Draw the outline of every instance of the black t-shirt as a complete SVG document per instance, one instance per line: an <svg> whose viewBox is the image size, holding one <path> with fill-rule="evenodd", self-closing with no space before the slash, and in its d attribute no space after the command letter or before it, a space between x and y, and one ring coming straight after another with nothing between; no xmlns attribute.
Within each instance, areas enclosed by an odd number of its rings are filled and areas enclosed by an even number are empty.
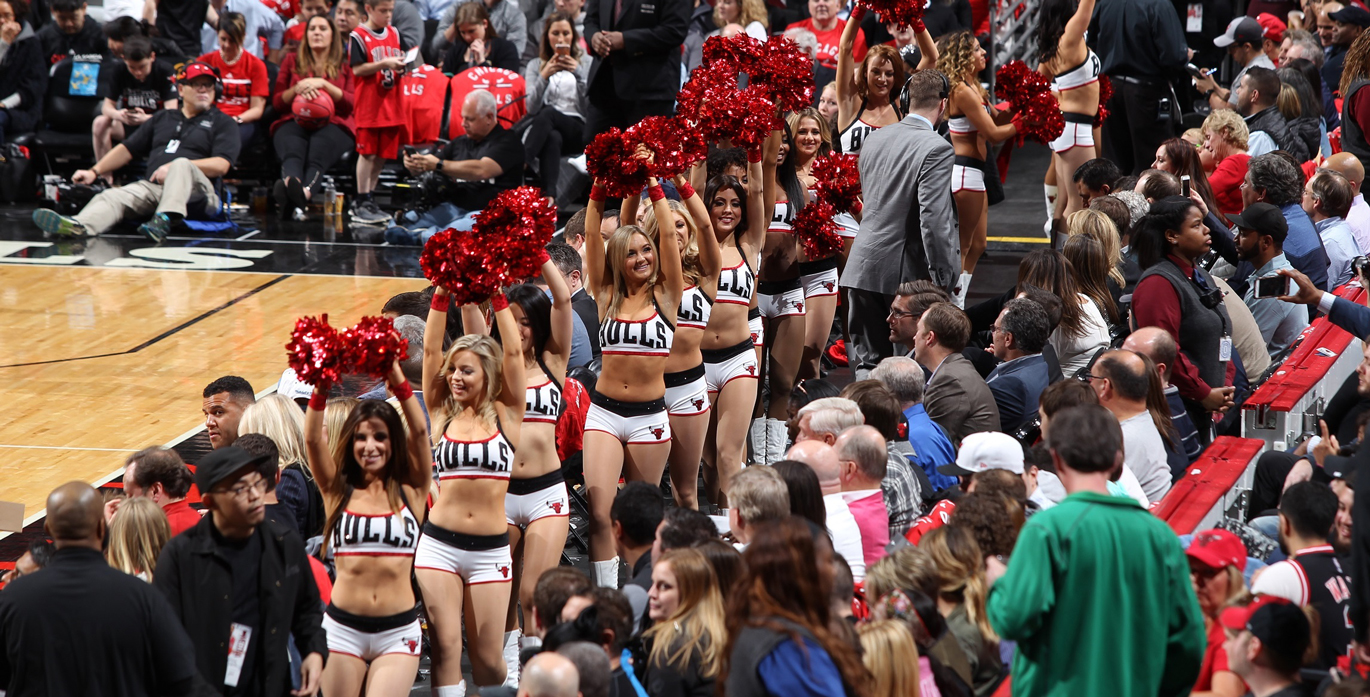
<svg viewBox="0 0 1370 697"><path fill-rule="evenodd" d="M261 559L263 551L260 531L245 540L233 540L222 537L214 527L213 534L218 551L229 563L232 573L232 623L250 627L252 631L244 661L236 687L223 686L225 696L260 694L255 684L262 677L255 672L259 657L259 648L263 644L261 607L259 603Z"/></svg>
<svg viewBox="0 0 1370 697"><path fill-rule="evenodd" d="M153 61L151 69L144 80L137 80L131 73L124 61L113 61L102 72L109 76L101 81L99 97L113 99L116 109L141 109L149 113L154 113L163 109L163 105L166 101L178 98L173 82L173 71L171 67L159 61Z"/></svg>
<svg viewBox="0 0 1370 697"><path fill-rule="evenodd" d="M201 28L205 22L209 0L168 0L158 3L156 26L162 36L174 42L180 48L183 55L190 56L201 56Z"/></svg>
<svg viewBox="0 0 1370 697"><path fill-rule="evenodd" d="M189 120L180 109L162 110L124 140L123 145L137 158L148 159L147 174L152 174L162 165L182 157L194 160L212 157L222 157L235 164L241 147L238 125L235 121L215 108L210 109Z"/></svg>
<svg viewBox="0 0 1370 697"><path fill-rule="evenodd" d="M74 55L88 55L103 56L107 51L107 43L100 23L87 16L83 25L75 34L68 35L62 32L55 22L50 22L37 31L42 46L45 58L50 66L56 64L66 57Z"/></svg>
<svg viewBox="0 0 1370 697"><path fill-rule="evenodd" d="M443 160L477 160L488 157L498 163L503 172L493 179L477 181L456 181L454 205L467 210L481 210L500 192L518 187L522 182L525 159L524 148L518 136L498 124L479 144L466 135L452 140L438 157Z"/></svg>

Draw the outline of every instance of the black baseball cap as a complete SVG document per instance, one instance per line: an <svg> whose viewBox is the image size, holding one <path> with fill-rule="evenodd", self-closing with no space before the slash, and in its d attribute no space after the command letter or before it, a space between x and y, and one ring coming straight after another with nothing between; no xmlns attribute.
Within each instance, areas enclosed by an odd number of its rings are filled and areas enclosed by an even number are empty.
<svg viewBox="0 0 1370 697"><path fill-rule="evenodd" d="M1324 467L1325 472L1334 479L1341 479L1350 481L1354 475L1357 465L1356 456L1349 457L1334 455L1330 455L1325 458Z"/></svg>
<svg viewBox="0 0 1370 697"><path fill-rule="evenodd" d="M1261 235L1269 235L1282 242L1288 235L1288 223L1280 208L1269 203L1257 202L1248 207L1239 214L1229 216L1229 220L1237 227L1255 231Z"/></svg>
<svg viewBox="0 0 1370 697"><path fill-rule="evenodd" d="M1264 28L1253 18L1243 16L1232 20L1228 25L1225 33L1213 39L1214 45L1218 47L1226 47L1236 43L1249 43L1258 45L1262 44L1264 37Z"/></svg>
<svg viewBox="0 0 1370 697"><path fill-rule="evenodd" d="M1311 632L1309 621L1301 608L1284 598L1261 594L1251 603L1244 607L1231 607L1222 612L1219 619L1222 626L1235 631L1249 631L1260 640L1265 648L1279 656L1302 657L1309 645Z"/></svg>
<svg viewBox="0 0 1370 697"><path fill-rule="evenodd" d="M231 445L214 451L196 463L195 483L202 494L210 492L213 487L223 482L239 471L251 466L270 482L275 482L275 464L268 455L254 455L239 447Z"/></svg>
<svg viewBox="0 0 1370 697"><path fill-rule="evenodd" d="M1328 14L1329 18L1337 22L1356 25L1362 27L1370 27L1370 12L1355 5L1350 5L1341 10Z"/></svg>

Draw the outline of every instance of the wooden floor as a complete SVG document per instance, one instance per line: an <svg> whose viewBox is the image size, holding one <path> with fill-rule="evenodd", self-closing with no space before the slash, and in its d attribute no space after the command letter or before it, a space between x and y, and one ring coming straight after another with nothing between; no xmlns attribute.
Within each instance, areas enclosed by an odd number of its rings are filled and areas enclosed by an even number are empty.
<svg viewBox="0 0 1370 697"><path fill-rule="evenodd" d="M396 293L424 288L423 279L83 267L0 265L0 500L24 503L26 522L41 514L47 493L64 481L104 482L121 466L126 455L149 445L164 444L201 425L201 391L212 379L229 373L243 376L259 391L273 386L286 366L284 347L296 317L327 312L334 326L348 326L362 316L378 314L385 301Z"/></svg>

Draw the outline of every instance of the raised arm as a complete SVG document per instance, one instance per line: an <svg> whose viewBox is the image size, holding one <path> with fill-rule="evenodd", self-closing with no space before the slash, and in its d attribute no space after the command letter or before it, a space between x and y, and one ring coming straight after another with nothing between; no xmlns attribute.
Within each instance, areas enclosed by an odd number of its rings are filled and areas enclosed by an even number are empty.
<svg viewBox="0 0 1370 697"><path fill-rule="evenodd" d="M935 41L924 24L915 34L915 40L920 52L920 60L915 70L922 70L935 67L938 56L938 52ZM902 89L902 86L895 86L896 89Z"/></svg>
<svg viewBox="0 0 1370 697"><path fill-rule="evenodd" d="M425 326L422 380L422 390L427 408L431 412L441 407L447 392L442 374L443 350L448 311L451 297L447 290L439 286L435 291Z"/></svg>
<svg viewBox="0 0 1370 697"><path fill-rule="evenodd" d="M684 280L679 246L674 237L674 217L657 177L648 177L648 185L654 214L658 223L659 234L657 247L658 266L662 280L664 295L667 301L664 309L669 313L667 317L674 317L678 309L680 300L683 294Z"/></svg>
<svg viewBox="0 0 1370 697"><path fill-rule="evenodd" d="M642 197L639 195L628 197L622 200L620 205L619 214L620 225L631 224L635 224L637 220L637 216L641 205Z"/></svg>
<svg viewBox="0 0 1370 697"><path fill-rule="evenodd" d="M396 359L392 364L387 380L388 389L398 400L408 428L407 442L409 453L409 466L404 483L421 490L426 490L431 481L432 453L426 415ZM322 420L322 410L318 418Z"/></svg>
<svg viewBox="0 0 1370 697"><path fill-rule="evenodd" d="M842 127L850 122L857 107L856 103L859 98L856 81L856 62L853 54L855 38L860 29L861 21L867 11L864 5L857 4L851 12L841 35L838 50L835 81L839 108L838 126Z"/></svg>
<svg viewBox="0 0 1370 697"><path fill-rule="evenodd" d="M569 286L556 264L550 259L542 264L542 276L552 294L551 329L549 340L545 351L556 356L555 367L549 365L554 371L559 369L564 377L565 367L568 363L573 340L574 314Z"/></svg>
<svg viewBox="0 0 1370 697"><path fill-rule="evenodd" d="M490 333L489 324L479 305L473 304L467 304L460 307L460 312L464 333L468 334L489 335Z"/></svg>
<svg viewBox="0 0 1370 697"><path fill-rule="evenodd" d="M604 204L604 191L599 183L595 182L586 208L585 227L587 238L582 250L586 273L585 272L586 285L590 294L597 300L602 315L604 305L601 301L611 285L604 255L604 244L599 240L590 238L597 235L601 227Z"/></svg>
<svg viewBox="0 0 1370 697"><path fill-rule="evenodd" d="M316 385L309 401L304 420L304 433L308 465L321 492L331 491L333 482L339 474L339 466L334 460L324 433L325 410L329 389L329 385Z"/></svg>
<svg viewBox="0 0 1370 697"><path fill-rule="evenodd" d="M492 308L496 308L494 315L494 321L499 330L503 353L503 381L499 402L512 412L522 413L526 405L525 372L521 335L518 324L503 295L499 294L492 297Z"/></svg>
<svg viewBox="0 0 1370 697"><path fill-rule="evenodd" d="M746 229L742 241L750 245L754 251L759 251L763 246L767 229L772 218L775 204L774 196L775 184L774 162L778 154L780 136L778 132L773 132L764 145L761 155L762 160L769 159L772 164L768 171L760 161L753 161L755 157L754 153L748 152L747 212Z"/></svg>
<svg viewBox="0 0 1370 697"><path fill-rule="evenodd" d="M721 272L721 250L711 223L708 209L700 195L687 180L684 174L675 176L674 184L682 193L687 212L696 225L696 242L699 252L699 263L703 275L698 285L707 293L717 286L716 280Z"/></svg>
<svg viewBox="0 0 1370 697"><path fill-rule="evenodd" d="M1076 11L1065 27L1059 43L1059 51L1073 53L1075 49L1085 42L1085 33L1091 20L1096 0L1080 0Z"/></svg>

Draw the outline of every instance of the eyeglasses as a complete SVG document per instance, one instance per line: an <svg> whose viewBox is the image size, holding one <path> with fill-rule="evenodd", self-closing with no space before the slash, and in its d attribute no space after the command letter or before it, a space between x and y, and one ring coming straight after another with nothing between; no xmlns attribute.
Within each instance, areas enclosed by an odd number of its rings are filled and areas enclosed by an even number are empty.
<svg viewBox="0 0 1370 697"><path fill-rule="evenodd" d="M907 317L915 317L915 313L901 310L892 306L889 312L889 316L896 319L901 319Z"/></svg>
<svg viewBox="0 0 1370 697"><path fill-rule="evenodd" d="M1098 376L1091 373L1078 375L1078 379L1085 383L1089 383L1095 380L1103 380L1108 378L1105 376Z"/></svg>
<svg viewBox="0 0 1370 697"><path fill-rule="evenodd" d="M214 83L210 82L200 82L195 82L184 83L196 91L203 92L210 92L214 91L215 87Z"/></svg>
<svg viewBox="0 0 1370 697"><path fill-rule="evenodd" d="M230 494L236 498L240 499L249 498L248 491L254 491L259 495L264 495L268 488L268 481L264 478L259 478L256 482L241 484L230 489L224 490L220 492Z"/></svg>

